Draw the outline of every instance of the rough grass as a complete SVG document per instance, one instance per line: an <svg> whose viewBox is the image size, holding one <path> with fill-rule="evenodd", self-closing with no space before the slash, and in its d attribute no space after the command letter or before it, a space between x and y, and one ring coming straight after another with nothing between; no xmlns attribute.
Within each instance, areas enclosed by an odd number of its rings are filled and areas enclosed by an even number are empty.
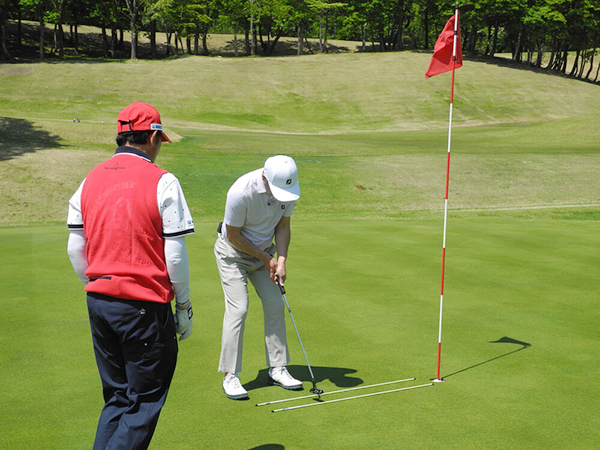
<svg viewBox="0 0 600 450"><path fill-rule="evenodd" d="M156 62L30 64L31 72L20 75L8 75L0 68L3 93L0 104L4 116L26 119L37 118L112 122L121 105L143 98L161 110L167 126L182 121L269 131L303 132L426 129L447 124L449 77L442 75L427 80L422 76L430 58L427 54L404 52L385 54L351 54L262 59L191 58ZM597 113L600 93L597 86L560 77L473 62L460 69L456 89L456 125L506 122L541 121Z"/></svg>
<svg viewBox="0 0 600 450"><path fill-rule="evenodd" d="M180 177L196 220L217 222L221 218L225 193L232 182L251 167L260 167L268 155L280 153L290 154L296 158L301 173L302 199L298 204L298 217L302 219L424 217L438 215L444 204L446 157L446 129L414 132L305 135L203 131L187 128L169 129L170 137L188 136L162 148L158 163ZM599 116L587 116L548 123L455 128L451 165L449 204L452 212L485 215L501 209L519 215L546 216L549 208L579 206L590 212L597 210L600 200L600 163L595 145L600 138ZM67 200L90 169L111 155L114 147L103 143L112 139L112 125L104 124L38 121L36 131L60 134L59 149L42 149L0 162L0 185L7 194L0 199L0 206L5 213L0 218L1 225L64 222ZM87 136L86 150L77 140ZM12 147L16 153L24 152L23 148ZM544 145L535 136L544 136Z"/></svg>

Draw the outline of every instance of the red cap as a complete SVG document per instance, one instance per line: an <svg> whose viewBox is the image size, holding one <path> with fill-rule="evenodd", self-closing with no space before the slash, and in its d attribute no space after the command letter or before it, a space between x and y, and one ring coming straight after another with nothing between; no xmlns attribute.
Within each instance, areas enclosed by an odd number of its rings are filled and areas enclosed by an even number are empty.
<svg viewBox="0 0 600 450"><path fill-rule="evenodd" d="M162 130L162 126L159 113L155 108L148 104L140 102L134 102L122 110L118 115L118 133L133 131L152 131L157 130L161 131L163 141L171 142L171 141Z"/></svg>

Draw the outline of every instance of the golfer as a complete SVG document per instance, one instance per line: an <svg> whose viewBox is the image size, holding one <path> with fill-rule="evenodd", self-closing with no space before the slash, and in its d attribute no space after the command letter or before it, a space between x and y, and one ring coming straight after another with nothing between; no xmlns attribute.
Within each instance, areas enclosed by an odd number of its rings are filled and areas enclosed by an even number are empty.
<svg viewBox="0 0 600 450"><path fill-rule="evenodd" d="M293 159L287 156L279 155L267 159L263 168L252 171L240 177L228 191L223 222L219 227L219 233L214 249L225 298L225 310L222 337L222 346L218 371L225 373L222 384L225 395L232 399L246 399L249 395L240 383L239 374L242 370L242 357L244 326L248 308L248 294L247 281L250 280L262 302L264 317L264 332L268 382L293 390L302 390L302 383L291 376L285 367L289 362L283 300L277 283L284 284L286 277L286 262L290 240L290 219L294 209L295 202L300 196L297 167Z"/></svg>
<svg viewBox="0 0 600 450"><path fill-rule="evenodd" d="M135 102L122 110L118 116L117 149L115 155L92 170L70 200L67 220L69 230L68 253L74 269L85 285L94 351L101 380L105 404L101 412L93 449L145 449L149 446L175 370L178 348L176 332L182 341L192 333L192 306L190 300L189 268L185 237L194 233L194 224L177 178L154 164L164 141L171 142L163 132L158 110L147 104ZM170 302L175 298L176 302L174 319Z"/></svg>

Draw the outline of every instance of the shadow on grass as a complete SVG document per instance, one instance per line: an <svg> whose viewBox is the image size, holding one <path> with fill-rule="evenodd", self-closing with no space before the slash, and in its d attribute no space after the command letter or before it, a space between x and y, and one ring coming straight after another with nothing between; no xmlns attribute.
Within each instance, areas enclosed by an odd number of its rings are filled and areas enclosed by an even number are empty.
<svg viewBox="0 0 600 450"><path fill-rule="evenodd" d="M266 445L262 445L255 447L251 448L250 450L283 450L286 448L282 445L278 444L264 444Z"/></svg>
<svg viewBox="0 0 600 450"><path fill-rule="evenodd" d="M510 355L528 348L531 347L531 344L526 342L520 341L507 337L503 337L496 341L490 341L490 343L505 343L521 345L521 347L517 349L498 356L466 368L460 370L444 376L444 379L449 377L472 369L491 362Z"/></svg>
<svg viewBox="0 0 600 450"><path fill-rule="evenodd" d="M353 369L344 368L322 367L312 367L315 378L316 383L326 380L328 380L338 387L344 388L355 387L363 383L363 379L347 376L351 374L358 372ZM244 388L248 391L265 387L270 386L268 382L268 369L263 369L258 372L257 376L254 380L244 384ZM292 365L286 367L293 377L304 382L311 382L310 374L308 370L307 366Z"/></svg>
<svg viewBox="0 0 600 450"><path fill-rule="evenodd" d="M543 74L585 82L597 85L600 82L588 78L575 76L568 73L564 73L556 70L552 70L546 67L539 67L523 62L516 61L511 59L497 56L490 57L486 56L476 56L470 55L471 60L500 67L507 67L513 69L534 72L539 74ZM597 70L595 67L590 76L594 76Z"/></svg>
<svg viewBox="0 0 600 450"><path fill-rule="evenodd" d="M8 160L37 150L63 147L60 143L59 136L50 134L50 133L36 126L31 122L25 119L0 117L0 128L2 131L2 139L0 139L0 161Z"/></svg>

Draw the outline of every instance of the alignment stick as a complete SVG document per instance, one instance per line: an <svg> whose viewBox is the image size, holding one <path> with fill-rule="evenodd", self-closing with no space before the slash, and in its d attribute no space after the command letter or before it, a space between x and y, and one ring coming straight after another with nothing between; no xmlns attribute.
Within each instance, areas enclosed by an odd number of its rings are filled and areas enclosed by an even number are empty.
<svg viewBox="0 0 600 450"><path fill-rule="evenodd" d="M357 387L344 389L328 392L322 393L321 396L326 395L354 390L362 389L380 386L409 381L415 380L414 376L413 378L406 379L387 382L376 384ZM313 398L319 396L315 394L314 395L310 395L279 400L262 403L257 404L254 406L262 406L267 405L289 401L293 401L308 398Z"/></svg>
<svg viewBox="0 0 600 450"><path fill-rule="evenodd" d="M306 404L295 406L279 409L274 410L271 412L276 412L285 411L307 407L321 405L329 403L338 402L353 399L378 395L400 391L429 386L431 386L435 383L429 383L427 384L419 385L402 388L385 391L349 397L321 402Z"/></svg>

